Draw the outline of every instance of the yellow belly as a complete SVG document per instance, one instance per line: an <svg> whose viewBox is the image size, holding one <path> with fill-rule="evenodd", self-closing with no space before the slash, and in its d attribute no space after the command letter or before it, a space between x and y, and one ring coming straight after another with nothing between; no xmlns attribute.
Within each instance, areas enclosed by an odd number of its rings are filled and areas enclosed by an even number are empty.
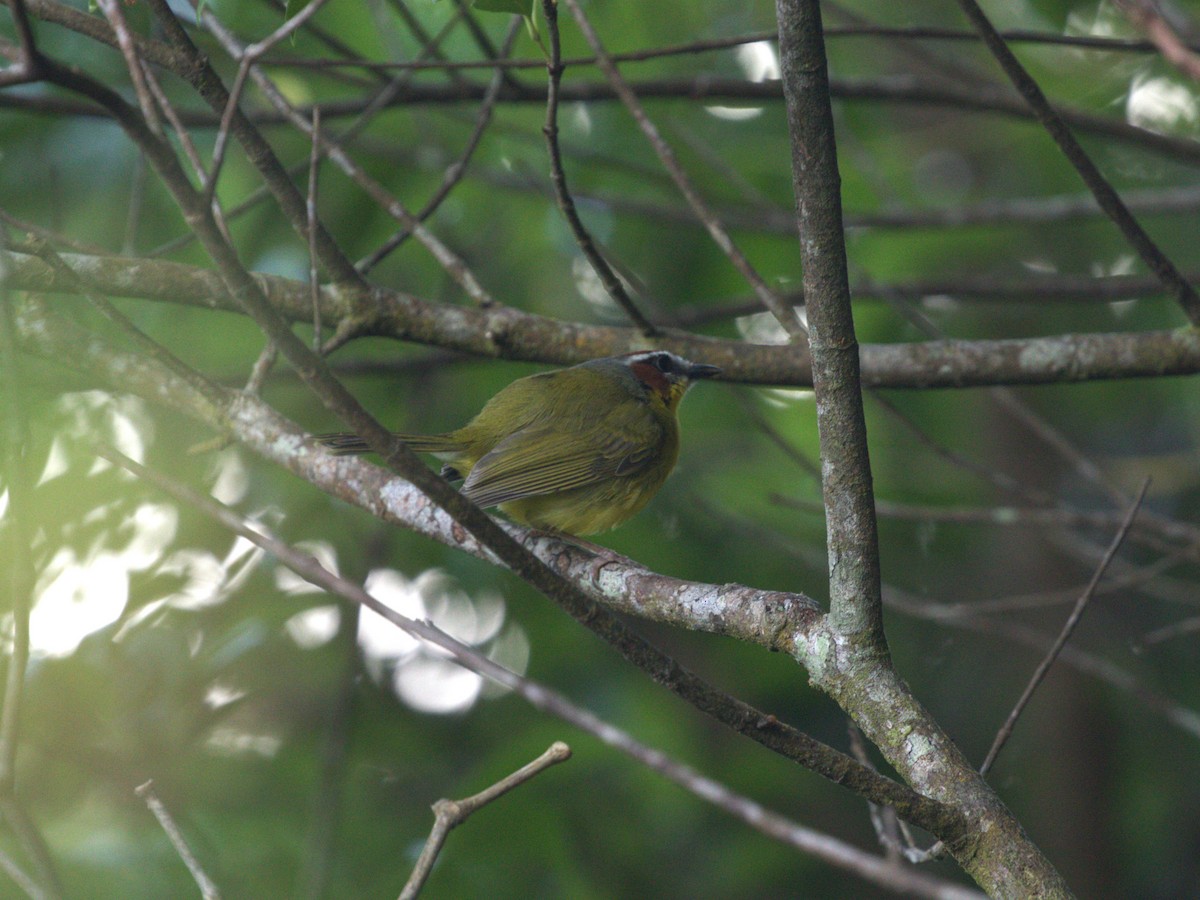
<svg viewBox="0 0 1200 900"><path fill-rule="evenodd" d="M499 508L513 521L536 528L582 536L607 531L622 523L642 509L657 491L665 479L665 472L663 477L647 481L644 475L638 479L615 479L606 483L554 494L527 497L501 504Z"/></svg>

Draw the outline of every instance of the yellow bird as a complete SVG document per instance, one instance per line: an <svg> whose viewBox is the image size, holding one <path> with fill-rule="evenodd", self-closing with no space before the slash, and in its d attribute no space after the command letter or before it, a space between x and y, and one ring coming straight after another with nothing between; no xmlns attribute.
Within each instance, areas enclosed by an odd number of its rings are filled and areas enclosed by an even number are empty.
<svg viewBox="0 0 1200 900"><path fill-rule="evenodd" d="M575 366L518 379L500 390L468 424L455 431L431 435L397 434L414 451L432 453L446 462L441 474L452 480L463 478L462 493L481 507L497 506L513 521L546 530L582 536L612 529L642 509L661 487L677 462L679 447L678 405L694 380L719 374L716 366L693 363L667 351L646 351L592 360ZM339 455L369 452L357 434L338 433L317 436L317 440Z"/></svg>

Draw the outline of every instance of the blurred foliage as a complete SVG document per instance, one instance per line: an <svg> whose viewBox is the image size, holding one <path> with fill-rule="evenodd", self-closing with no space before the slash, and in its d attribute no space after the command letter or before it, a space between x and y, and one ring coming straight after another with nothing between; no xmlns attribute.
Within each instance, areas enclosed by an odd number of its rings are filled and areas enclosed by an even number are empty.
<svg viewBox="0 0 1200 900"><path fill-rule="evenodd" d="M421 712L396 692L404 674L427 676L431 695L452 681L442 661L407 648L382 658L355 640L357 616L296 585L216 526L93 460L97 433L137 451L150 464L272 523L287 540L319 542L344 575L386 572L415 609L469 618L480 647L520 664L528 648L527 673L651 744L795 820L870 849L875 840L862 802L723 730L648 682L550 604L498 569L382 525L235 448L193 454L212 434L167 410L102 394L68 365L28 359L25 375L38 606L20 746L18 786L73 898L193 896L193 881L133 788L150 779L225 897L382 897L398 893L429 829L433 800L474 794L563 738L576 755L479 813L451 835L426 897L870 897L874 890L745 828L606 747L498 692L457 681L454 712ZM1148 538L1129 542L1116 575L1172 557L1157 575L1101 594L1072 644L1118 670L1134 686L1124 691L1060 661L992 774L1003 796L1082 897L1180 897L1200 893L1200 664L1194 631L1141 648L1146 633L1197 616L1195 548ZM852 282L863 284L1140 272L1114 226L1096 216L961 226L852 224L867 214L967 210L996 200L1044 201L1083 194L1079 180L1037 125L994 113L932 103L849 100L835 102ZM884 579L926 606L928 618L889 612L888 635L899 669L972 760L980 760L1040 655L998 631L1015 625L1053 636L1113 529L955 524L884 517L881 530ZM778 499L820 503L820 484L763 433L763 421L794 451L816 463L815 413L808 393L702 384L684 404L684 450L677 474L646 511L602 541L661 573L826 595L823 519ZM628 114L617 102L565 103L559 114L568 177L589 228L637 282L643 307L661 321L743 304L751 294L686 209ZM550 194L541 103L500 103L465 176L429 223L504 304L565 320L621 322L597 294ZM7 214L113 252L148 253L187 231L175 207L116 127L99 117L10 108L0 118L0 202ZM794 290L800 281L783 102L680 99L645 101L684 167L769 282ZM1128 495L1150 474L1152 511L1191 524L1200 504L1195 383L1182 379L1021 389L1013 394ZM1061 303L1033 288L983 303L948 288L915 303L860 300L856 319L861 342L921 341L914 311L948 336L978 338L1179 327L1184 319L1165 297ZM936 443L1070 507L1119 513L1112 499L985 390L890 393L884 397ZM460 425L501 386L534 366L431 356L431 349L364 338L334 356L360 400L400 430L440 430ZM1136 89L1192 100L1153 119L1153 130L1196 138L1196 87L1153 53L1015 45L1054 102L1113 119L1129 118ZM842 748L848 745L844 718L790 660L717 638L634 624L713 683ZM349 148L370 173L415 210L433 193L475 124L477 102L400 104L378 115ZM877 496L893 504L971 508L1023 503L937 453L880 402L867 400ZM840 34L828 40L832 77L881 82L901 76L965 88L999 83L999 70L975 42ZM588 14L613 53L771 30L773 3L708 0L690 4L588 3ZM264 339L242 316L126 299L120 307L145 331L212 378L243 384ZM331 3L314 18L321 31L370 60L414 60L422 46L388 3ZM352 260L370 254L397 226L330 165L322 167L321 217ZM1194 190L1196 167L1130 142L1080 134L1118 190ZM1135 37L1111 3L1030 1L990 5L1000 27ZM237 248L250 268L306 279L308 251L268 203L230 221ZM952 3L852 3L826 4L826 25L964 27ZM468 301L415 241L408 241L371 273L376 282L448 304ZM748 76L751 57L733 48L624 64L630 80ZM374 75L276 64L267 69L294 101L357 99ZM37 24L39 46L130 93L120 55L55 25ZM1184 271L1200 271L1194 210L1142 214L1143 223ZM265 399L314 432L338 427L283 366L267 381ZM246 41L280 25L280 6L264 0L207 4ZM228 210L259 187L256 172L233 148L217 192ZM274 61L335 56L321 35L303 30L272 53ZM265 132L284 163L304 165L309 145L296 131L274 125ZM415 0L408 9L433 34L459 14L456 3ZM699 332L763 339L762 321L717 314ZM448 60L482 59L471 33L459 23L441 46ZM564 13L564 55L587 56L587 45ZM235 68L206 34L194 33L229 83ZM509 19L480 13L477 23L499 46ZM124 7L135 32L156 33L144 4ZM201 110L182 82L163 76L181 110ZM1138 696L1143 690L1181 705L1174 718ZM564 85L600 80L593 68L568 67ZM950 603L974 610L964 623L935 618ZM53 299L99 329L79 297ZM202 155L211 152L215 128L193 130ZM57 93L33 86L7 92L34 101ZM417 84L452 84L434 68L415 75ZM206 265L192 244L169 258ZM542 58L523 31L515 55ZM20 859L22 850L0 829L0 849ZM545 73L529 68L514 77L539 86ZM961 880L951 863L930 870ZM487 68L461 76L485 84Z"/></svg>

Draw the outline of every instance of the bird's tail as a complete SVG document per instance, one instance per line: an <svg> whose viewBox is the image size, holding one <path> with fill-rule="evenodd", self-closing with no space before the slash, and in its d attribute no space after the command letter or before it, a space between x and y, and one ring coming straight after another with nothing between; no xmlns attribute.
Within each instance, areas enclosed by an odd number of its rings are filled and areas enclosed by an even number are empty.
<svg viewBox="0 0 1200 900"><path fill-rule="evenodd" d="M451 434L420 435L398 433L394 435L416 452L443 453L452 453L461 449L461 445ZM314 435L313 440L322 445L336 455L353 455L371 452L365 441L356 434L348 432L339 432Z"/></svg>

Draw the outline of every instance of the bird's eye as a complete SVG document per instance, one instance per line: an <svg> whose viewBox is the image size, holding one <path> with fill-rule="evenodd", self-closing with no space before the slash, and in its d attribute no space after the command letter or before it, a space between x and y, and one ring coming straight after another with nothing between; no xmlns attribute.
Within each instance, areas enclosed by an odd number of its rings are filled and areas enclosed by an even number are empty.
<svg viewBox="0 0 1200 900"><path fill-rule="evenodd" d="M661 353L653 356L650 360L651 364L660 371L664 373L671 373L674 368L672 359L670 355L665 353Z"/></svg>

